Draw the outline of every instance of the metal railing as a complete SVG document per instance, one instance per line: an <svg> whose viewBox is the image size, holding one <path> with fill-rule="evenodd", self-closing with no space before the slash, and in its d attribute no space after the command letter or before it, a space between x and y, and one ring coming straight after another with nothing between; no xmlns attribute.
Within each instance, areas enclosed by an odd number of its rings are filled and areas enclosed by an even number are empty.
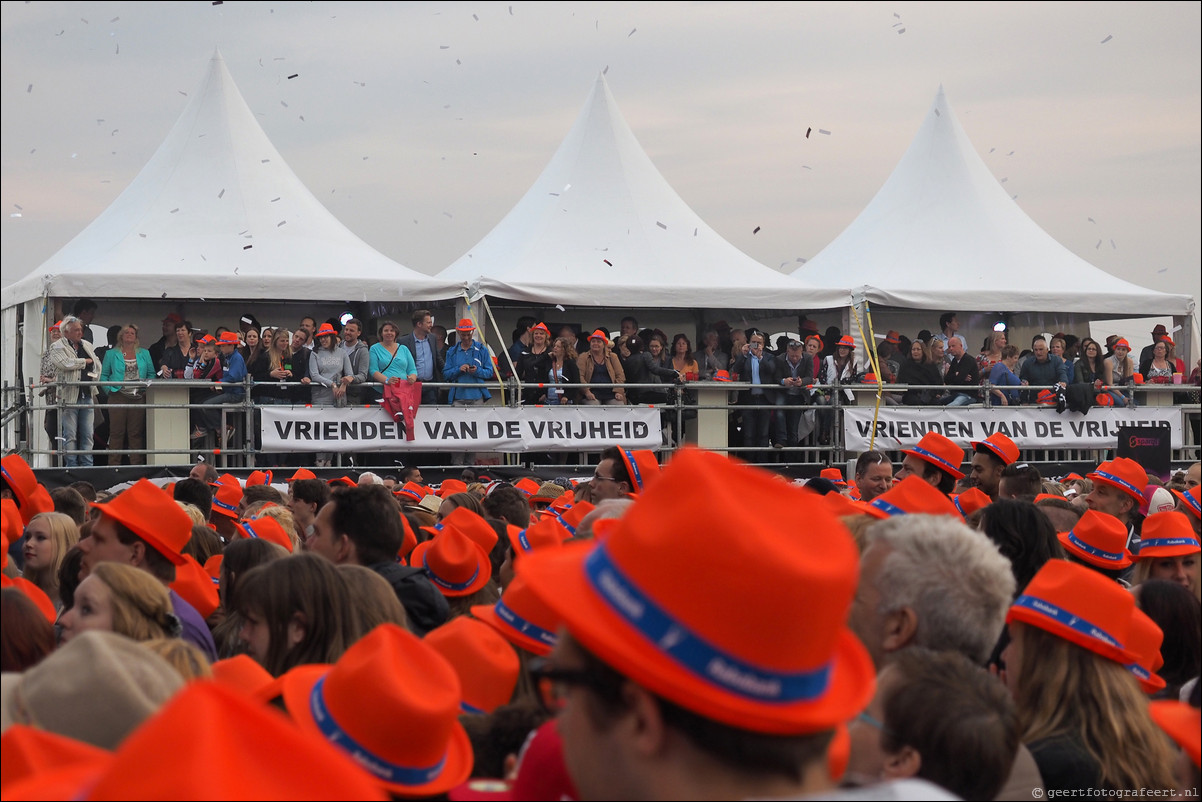
<svg viewBox="0 0 1202 802"><path fill-rule="evenodd" d="M844 464L848 457L844 437L844 410L849 407L875 404L879 388L882 408L894 405L887 397L899 398L908 390L934 390L942 393L959 392L960 388L941 385L812 384L803 389L807 404L781 405L772 400L754 404L738 403L738 393L752 389L750 383L699 381L673 384L655 383L613 385L638 398L656 392L656 402L637 405L660 409L663 428L676 433L675 441L663 445L669 452L686 442L695 441L700 414L722 413L728 421L746 411L767 411L771 414L810 413L823 420L802 441L771 448L727 441L706 446L753 462L784 466ZM155 454L181 454L181 448L64 449L60 440L45 448L30 448L38 413L57 412L59 430L54 437L62 438L63 412L87 407L97 411L133 408L151 415L158 409L213 410L212 403L122 403L117 392L104 404L67 403L72 388L101 387L101 382L55 382L22 388L6 385L2 389L3 451L20 451L28 458L45 454L60 466L68 455L141 457L140 463ZM269 388L288 394L307 385L296 382L253 382L249 376L239 386L242 399L221 405L221 427L216 435L186 448L191 462L199 455L212 455L222 467L253 466L262 452L255 445L256 410L266 406L254 398ZM515 409L525 406L522 391L536 391L540 396L551 386L571 397L591 385L584 383L521 383L512 378L468 387L489 389L496 402ZM1171 404L1181 410L1183 442L1173 455L1174 464L1198 459L1198 425L1202 412L1197 404ZM105 381L103 387L137 387L148 391L156 386L209 390L214 396L229 386L206 381L157 379L147 382ZM1100 461L1098 449L1024 450L1031 462ZM1170 394L1197 391L1194 385L1146 385L1116 389L1132 393L1137 406ZM962 389L978 397L968 406L904 405L909 409L941 409L955 415L955 409L992 408L994 386L987 383ZM447 389L466 386L447 382L425 382L422 387L438 389L444 399ZM224 443L219 434L230 424L234 425L236 441ZM722 390L720 404L709 392L704 403L696 401L698 391ZM811 390L829 396L830 404L810 403ZM995 388L1033 393L1055 387L1007 387ZM351 386L382 391L381 383L370 382ZM523 454L506 454L511 465L523 461ZM56 400L48 404L42 392L53 388ZM788 392L783 387L764 388L774 394ZM734 423L728 423L727 434L735 434ZM823 426L829 430L829 441L822 437ZM309 406L299 399L295 406Z"/></svg>

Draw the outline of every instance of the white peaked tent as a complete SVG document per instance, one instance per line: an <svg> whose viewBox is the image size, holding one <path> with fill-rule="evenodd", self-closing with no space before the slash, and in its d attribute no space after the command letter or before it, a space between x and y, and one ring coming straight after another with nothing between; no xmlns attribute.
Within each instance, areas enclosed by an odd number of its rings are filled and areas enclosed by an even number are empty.
<svg viewBox="0 0 1202 802"><path fill-rule="evenodd" d="M871 303L911 309L1078 313L1100 317L1189 314L1193 304L1189 296L1161 293L1124 281L1086 262L1052 238L1021 210L981 160L953 113L940 87L926 119L892 174L861 214L833 241L792 276L811 287L860 294ZM946 271L947 281L931 280Z"/></svg>
<svg viewBox="0 0 1202 802"><path fill-rule="evenodd" d="M460 296L460 289L403 266L372 249L331 215L293 173L263 131L235 85L219 53L214 53L206 76L164 142L134 180L98 218L33 273L3 288L2 308L45 297L55 297L284 300L425 300Z"/></svg>
<svg viewBox="0 0 1202 802"><path fill-rule="evenodd" d="M603 76L599 76L590 95L572 129L532 187L497 226L473 248L435 277L465 283L487 296L535 303L617 307L774 309L825 308L846 303L846 293L805 290L800 283L748 257L707 226L674 191L648 158L620 113Z"/></svg>

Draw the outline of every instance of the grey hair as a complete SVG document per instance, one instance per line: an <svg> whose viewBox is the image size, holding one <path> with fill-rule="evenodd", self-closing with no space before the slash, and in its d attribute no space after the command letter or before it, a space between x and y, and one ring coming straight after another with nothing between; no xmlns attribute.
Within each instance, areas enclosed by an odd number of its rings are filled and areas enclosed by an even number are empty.
<svg viewBox="0 0 1202 802"><path fill-rule="evenodd" d="M894 516L867 529L868 547L880 543L891 549L883 562L877 583L881 596L879 612L885 614L907 607L915 611L918 623L913 644L939 651L958 651L982 666L988 659L1000 635L1016 588L1010 562L986 536L950 516L910 514Z"/></svg>
<svg viewBox="0 0 1202 802"><path fill-rule="evenodd" d="M78 324L83 328L83 323L81 319L73 315L67 315L62 320L60 324L60 331L65 333L66 329L73 324Z"/></svg>

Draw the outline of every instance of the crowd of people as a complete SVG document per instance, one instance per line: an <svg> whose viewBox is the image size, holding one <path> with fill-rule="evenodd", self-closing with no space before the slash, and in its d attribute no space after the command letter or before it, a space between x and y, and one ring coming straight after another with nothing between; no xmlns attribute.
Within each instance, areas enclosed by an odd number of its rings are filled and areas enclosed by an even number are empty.
<svg viewBox="0 0 1202 802"><path fill-rule="evenodd" d="M963 447L931 431L895 465L883 451L861 453L850 477L834 466L797 482L714 452L684 447L662 467L653 452L608 447L587 477L487 476L468 469L431 487L418 470L320 479L307 469L233 476L199 462L186 478L98 492L85 482L48 490L19 455L3 457L2 790L5 799L61 798L840 799L1031 799L1066 791L1198 794L1200 753L1202 463L1161 479L1126 457L1107 460L1085 475L1044 477L1003 433Z"/></svg>

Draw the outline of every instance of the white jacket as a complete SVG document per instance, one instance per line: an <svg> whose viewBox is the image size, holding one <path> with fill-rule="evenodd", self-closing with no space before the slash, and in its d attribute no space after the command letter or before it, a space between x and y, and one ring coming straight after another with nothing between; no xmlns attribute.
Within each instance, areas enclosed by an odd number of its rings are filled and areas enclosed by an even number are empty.
<svg viewBox="0 0 1202 802"><path fill-rule="evenodd" d="M85 340L79 341L92 362L91 368L87 368L85 359L77 357L74 349L65 336L50 346L50 360L56 371L55 380L59 382L94 381L98 380L102 366L93 349L92 344ZM95 400L99 388L93 384L90 388L91 399ZM75 397L69 393L66 397Z"/></svg>

